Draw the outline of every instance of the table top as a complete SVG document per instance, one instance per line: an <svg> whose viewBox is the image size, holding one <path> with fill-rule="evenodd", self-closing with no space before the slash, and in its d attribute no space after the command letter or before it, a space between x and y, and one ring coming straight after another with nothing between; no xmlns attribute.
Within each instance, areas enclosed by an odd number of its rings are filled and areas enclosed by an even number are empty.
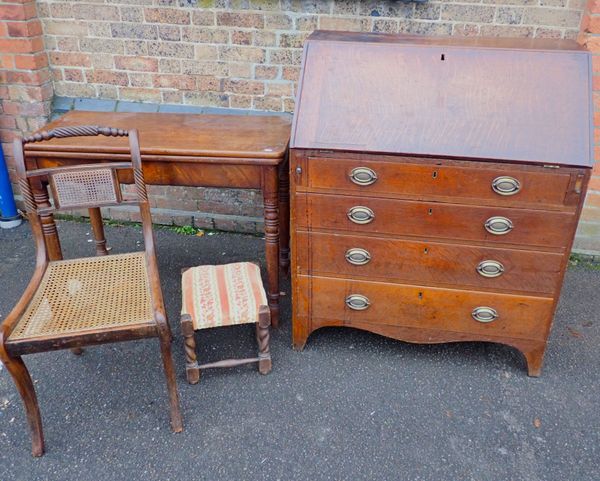
<svg viewBox="0 0 600 481"><path fill-rule="evenodd" d="M95 125L138 130L142 157L155 157L165 156L170 158L185 157L198 159L214 157L234 160L242 159L249 163L278 163L284 159L289 142L291 122L282 116L222 115L208 115L161 113L136 113L72 111L45 126L42 130L49 130L60 127L80 125ZM129 152L126 138L99 137L73 137L26 145L26 153L97 153L120 154Z"/></svg>
<svg viewBox="0 0 600 481"><path fill-rule="evenodd" d="M291 148L345 150L349 151L583 166L591 166L593 162L593 114L591 90L591 55L573 41L542 39L486 39L422 37L365 33L315 32L306 40L302 72L296 103Z"/></svg>

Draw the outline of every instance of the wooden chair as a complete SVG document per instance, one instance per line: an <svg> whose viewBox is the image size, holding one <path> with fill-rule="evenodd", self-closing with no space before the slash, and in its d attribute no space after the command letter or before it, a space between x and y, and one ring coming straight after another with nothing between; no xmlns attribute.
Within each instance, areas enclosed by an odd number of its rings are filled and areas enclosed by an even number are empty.
<svg viewBox="0 0 600 481"><path fill-rule="evenodd" d="M0 327L0 358L11 375L23 400L32 437L32 454L40 457L44 451L42 424L33 383L21 357L26 354L69 348L76 349L91 345L153 337L158 337L167 383L170 405L171 428L175 433L183 430L170 344L172 339L164 307L157 265L150 211L142 169L137 132L105 127L85 126L60 128L15 141L14 150L19 183L36 244L37 256L34 274L22 297ZM97 208L116 204L139 205L142 220L145 251L125 254L54 261L50 261L43 235L42 218L62 209L83 208ZM26 171L23 146L28 143L62 137L96 136L128 137L131 161L32 170ZM33 182L49 182L54 204L40 204L33 195ZM127 196L121 193L118 174L134 179L137 194Z"/></svg>
<svg viewBox="0 0 600 481"><path fill-rule="evenodd" d="M270 312L267 303L267 298L261 278L260 269L256 264L248 262L213 266L209 265L195 267L184 270L182 277L182 305L181 322L184 339L184 345L186 360L186 374L189 384L199 383L201 369L217 367L230 367L257 362L260 374L268 374L272 367L269 344ZM198 365L196 353L195 331L215 327L255 323L258 346L258 358L231 359Z"/></svg>

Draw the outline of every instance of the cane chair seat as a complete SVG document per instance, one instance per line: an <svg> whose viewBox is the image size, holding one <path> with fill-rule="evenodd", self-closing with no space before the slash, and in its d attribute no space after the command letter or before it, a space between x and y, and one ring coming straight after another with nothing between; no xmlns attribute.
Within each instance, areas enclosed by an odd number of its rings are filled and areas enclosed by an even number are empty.
<svg viewBox="0 0 600 481"><path fill-rule="evenodd" d="M182 315L190 315L194 330L216 327L259 322L259 307L267 305L267 298L261 277L259 265L249 262L241 262L222 265L206 265L190 268L183 273L182 280Z"/></svg>
<svg viewBox="0 0 600 481"><path fill-rule="evenodd" d="M94 331L154 323L153 311L146 262L146 256L144 252L131 253L89 258L84 258L50 262L37 290L28 306L8 338L8 342L26 339L61 337Z"/></svg>

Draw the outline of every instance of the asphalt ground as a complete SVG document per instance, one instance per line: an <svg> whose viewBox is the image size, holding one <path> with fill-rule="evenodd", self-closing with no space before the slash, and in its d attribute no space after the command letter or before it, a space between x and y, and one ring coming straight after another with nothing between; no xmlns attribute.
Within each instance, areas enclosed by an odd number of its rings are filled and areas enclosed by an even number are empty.
<svg viewBox="0 0 600 481"><path fill-rule="evenodd" d="M568 271L540 378L528 378L521 354L509 347L487 343L412 345L353 329L325 328L312 334L303 353L291 350L290 296L282 297L281 328L272 334L273 372L261 377L253 366L205 371L199 385L191 386L185 382L182 339L178 323L180 268L200 264L263 259L263 241L258 237L219 233L198 237L156 229L162 286L175 337L174 349L185 427L183 434L170 433L166 393L157 340L146 340L87 348L82 357L63 351L26 356L25 360L34 379L43 418L47 453L39 459L30 456L30 440L20 399L6 369L0 369L0 481L75 480L79 481L258 480L469 480L485 481L600 480L600 272L593 265L579 264ZM27 224L12 230L0 231L0 316L4 317L19 298L34 268L33 244ZM253 326L207 330L197 336L201 363L225 357L255 355ZM63 221L58 223L66 258L94 254L88 224ZM140 249L142 235L138 226L107 227L107 236L114 253ZM281 289L289 293L289 283L284 282Z"/></svg>

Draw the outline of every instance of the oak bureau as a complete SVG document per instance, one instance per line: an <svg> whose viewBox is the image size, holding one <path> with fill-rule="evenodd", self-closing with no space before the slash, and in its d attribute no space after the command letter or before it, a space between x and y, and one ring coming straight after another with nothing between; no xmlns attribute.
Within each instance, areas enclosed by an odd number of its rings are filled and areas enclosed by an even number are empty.
<svg viewBox="0 0 600 481"><path fill-rule="evenodd" d="M291 186L293 313L293 346L302 350L310 333L323 326L351 326L409 342L489 341L511 345L525 354L529 375L538 376L591 171L591 131L590 56L574 42L563 40L472 39L419 37L337 32L314 32L306 42L292 135L290 160Z"/></svg>

